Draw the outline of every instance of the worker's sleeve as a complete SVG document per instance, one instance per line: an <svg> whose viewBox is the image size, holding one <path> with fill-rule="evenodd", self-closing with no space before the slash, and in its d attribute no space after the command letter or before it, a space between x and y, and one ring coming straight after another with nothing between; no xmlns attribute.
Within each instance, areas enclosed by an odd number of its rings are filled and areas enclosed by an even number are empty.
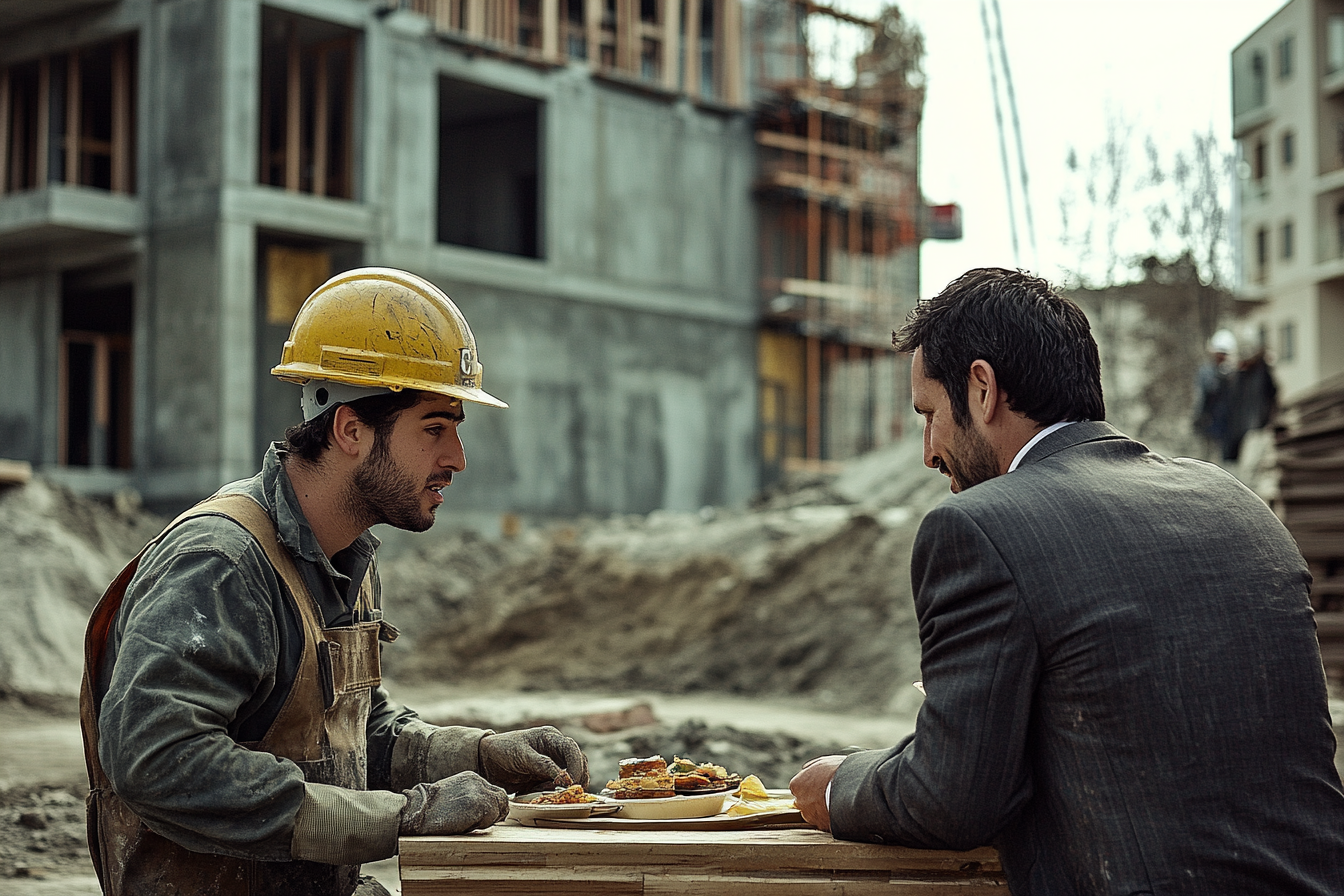
<svg viewBox="0 0 1344 896"><path fill-rule="evenodd" d="M220 548L217 528L184 526L170 535L142 565L118 620L119 648L101 707L99 757L115 791L154 831L192 850L266 860L289 859L294 819L305 797L303 774L293 762L239 746L229 734L229 725L263 702L274 687L280 636L273 595L282 594L269 565L245 532L226 533Z"/></svg>
<svg viewBox="0 0 1344 896"><path fill-rule="evenodd" d="M836 838L927 848L968 849L985 845L1017 815L1032 793L1030 768L1025 749L1035 689L1042 668L1034 628L1009 570L995 546L961 509L944 504L925 516L912 553L912 579L922 647L922 677L927 696L919 712L914 736L889 750L861 752L844 759L831 785L830 820Z"/></svg>
<svg viewBox="0 0 1344 896"><path fill-rule="evenodd" d="M403 790L411 786L392 788L393 757L399 737L407 726L421 724L416 713L392 700L387 690L380 686L372 690L370 713L367 724L368 770L368 789Z"/></svg>
<svg viewBox="0 0 1344 896"><path fill-rule="evenodd" d="M482 737L495 733L491 730L457 726L432 726L415 717L401 728L392 752L390 789L397 791L409 789L420 783L429 783L441 780L463 771L482 772L479 759L479 745Z"/></svg>

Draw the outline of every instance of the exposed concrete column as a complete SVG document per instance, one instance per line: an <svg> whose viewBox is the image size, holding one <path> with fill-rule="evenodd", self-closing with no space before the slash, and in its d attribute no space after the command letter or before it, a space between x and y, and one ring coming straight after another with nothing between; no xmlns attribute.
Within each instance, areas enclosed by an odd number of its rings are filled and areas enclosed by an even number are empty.
<svg viewBox="0 0 1344 896"><path fill-rule="evenodd" d="M226 197L231 191L251 189L257 178L258 154L260 5L254 0L224 4L220 25L222 50L221 107L224 116L221 146L221 216L215 260L218 272L219 328L219 476L223 482L251 475L258 467L254 434L258 376L265 359L257 358L256 236L252 221L239 217Z"/></svg>

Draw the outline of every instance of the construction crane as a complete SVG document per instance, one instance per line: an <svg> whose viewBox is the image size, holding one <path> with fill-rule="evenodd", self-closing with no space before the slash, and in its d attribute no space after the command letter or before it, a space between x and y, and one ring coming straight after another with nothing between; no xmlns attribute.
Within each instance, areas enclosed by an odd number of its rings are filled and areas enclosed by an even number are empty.
<svg viewBox="0 0 1344 896"><path fill-rule="evenodd" d="M1038 260L1026 162L1010 67L1003 32L1001 13L998 0L980 0L980 12L987 53L987 57L1007 202L1014 258L1022 261L1014 196L1015 184L1010 164L1002 104L1007 101L1017 160L1017 178L1016 189L1020 190L1026 229L1031 251L1030 266L1034 268ZM1002 72L1004 89L1001 96L999 81L999 71ZM994 23L992 29L989 13L992 4Z"/></svg>

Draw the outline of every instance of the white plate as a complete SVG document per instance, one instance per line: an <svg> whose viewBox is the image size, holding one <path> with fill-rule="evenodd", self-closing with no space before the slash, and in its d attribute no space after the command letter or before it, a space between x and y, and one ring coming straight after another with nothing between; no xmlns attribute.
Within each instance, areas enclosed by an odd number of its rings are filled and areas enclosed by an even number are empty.
<svg viewBox="0 0 1344 896"><path fill-rule="evenodd" d="M678 819L701 818L717 815L723 811L726 803L730 797L730 790L709 794L677 796L668 798L640 799L630 799L615 801L619 807L616 817L638 819Z"/></svg>
<svg viewBox="0 0 1344 896"><path fill-rule="evenodd" d="M530 802L543 794L539 792L520 795L509 800L509 818L526 825L538 818L555 819L580 819L613 814L621 807L613 801L600 798L593 802L562 804L538 804Z"/></svg>

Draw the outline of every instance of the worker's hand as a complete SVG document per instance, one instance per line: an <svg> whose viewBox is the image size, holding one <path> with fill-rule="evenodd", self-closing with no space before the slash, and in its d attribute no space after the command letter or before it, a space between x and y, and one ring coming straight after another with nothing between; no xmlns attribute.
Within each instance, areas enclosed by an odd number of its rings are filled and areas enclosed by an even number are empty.
<svg viewBox="0 0 1344 896"><path fill-rule="evenodd" d="M486 779L495 784L518 793L576 784L587 785L589 778L586 757L576 742L550 725L516 731L488 735L481 739L479 747L480 764Z"/></svg>
<svg viewBox="0 0 1344 896"><path fill-rule="evenodd" d="M402 791L408 800L400 815L400 836L420 836L463 833L470 830L488 827L505 818L509 812L508 796L503 789L492 785L474 772L465 771L433 783L420 784L409 790Z"/></svg>
<svg viewBox="0 0 1344 896"><path fill-rule="evenodd" d="M806 822L822 831L830 831L830 814L826 798L827 790L839 767L846 757L842 755L828 755L811 760L791 779L789 787L794 796L795 804Z"/></svg>

